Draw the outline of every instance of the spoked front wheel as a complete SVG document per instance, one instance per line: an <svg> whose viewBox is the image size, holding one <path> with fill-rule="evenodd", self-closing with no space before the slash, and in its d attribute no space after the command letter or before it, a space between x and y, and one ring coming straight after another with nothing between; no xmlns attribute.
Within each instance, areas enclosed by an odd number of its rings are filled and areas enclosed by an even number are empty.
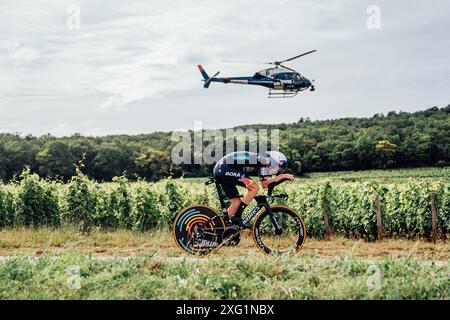
<svg viewBox="0 0 450 320"><path fill-rule="evenodd" d="M253 226L253 236L255 243L264 254L285 255L289 255L297 253L301 248L306 238L306 230L305 225L300 215L290 208L283 206L274 206L271 208L274 217L282 231L280 235L277 233L268 212L265 210L259 214Z"/></svg>

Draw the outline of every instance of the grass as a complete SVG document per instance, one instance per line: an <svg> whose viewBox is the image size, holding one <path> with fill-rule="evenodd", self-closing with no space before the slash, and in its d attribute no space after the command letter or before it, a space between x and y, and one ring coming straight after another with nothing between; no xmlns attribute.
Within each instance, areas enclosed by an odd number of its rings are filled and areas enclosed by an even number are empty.
<svg viewBox="0 0 450 320"><path fill-rule="evenodd" d="M447 242L432 243L419 240L387 240L379 242L369 242L340 238L328 240L307 239L304 247L299 254L288 258L277 258L262 255L254 245L249 235L244 235L243 240L238 247L223 248L219 253L203 259L192 258L183 254L176 246L169 233L165 231L142 233L127 231L108 232L96 230L88 234L80 234L73 228L66 227L61 229L13 229L0 231L0 293L0 299L450 299L450 267L448 263L450 252Z"/></svg>
<svg viewBox="0 0 450 320"><path fill-rule="evenodd" d="M180 257L184 255L176 245L170 232L164 230L140 233L127 230L107 231L97 229L88 234L83 234L71 227L53 229L49 228L33 229L25 228L5 229L0 231L0 256L15 255L19 253L36 256L69 253L91 254L101 256L125 256L129 257L145 255L155 251L159 257ZM349 254L365 259L398 258L411 257L409 258L439 261L446 261L450 259L450 249L447 242L441 241L434 243L422 240L389 239L375 242L369 242L338 237L327 240L323 240L315 238L308 238L302 250L296 257L300 259L306 256L329 258ZM216 255L225 257L244 256L263 256L255 246L250 235L247 231L242 237L240 245L236 247L223 247Z"/></svg>
<svg viewBox="0 0 450 320"><path fill-rule="evenodd" d="M126 259L96 259L88 255L74 254L65 254L56 259L45 257L35 260L25 256L17 256L0 262L0 299L7 299L449 299L449 274L448 267L422 263L411 258L395 259L391 258L376 262L367 262L353 256L341 256L326 260L309 257L302 259L289 258L284 259L262 256L256 256L251 260L244 257L232 257L216 256L208 259L171 261L154 256L143 256Z"/></svg>

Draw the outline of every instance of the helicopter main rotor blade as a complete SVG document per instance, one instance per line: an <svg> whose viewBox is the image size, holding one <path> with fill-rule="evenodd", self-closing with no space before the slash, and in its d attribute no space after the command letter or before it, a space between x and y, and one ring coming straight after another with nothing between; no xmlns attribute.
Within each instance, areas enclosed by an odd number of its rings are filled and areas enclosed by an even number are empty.
<svg viewBox="0 0 450 320"><path fill-rule="evenodd" d="M274 63L276 64L280 64L284 62L290 61L298 58L312 53L317 51L318 50L314 50L307 52L293 57L288 59L277 62Z"/></svg>
<svg viewBox="0 0 450 320"><path fill-rule="evenodd" d="M222 62L229 63L242 63L261 64L265 64L270 65L281 66L282 63L293 60L298 58L312 53L318 51L316 50L313 50L306 52L296 56L290 58L285 60L279 61L268 62L264 61L265 62L260 61L256 61L238 60L222 60ZM292 70L292 69L283 66L284 68Z"/></svg>
<svg viewBox="0 0 450 320"><path fill-rule="evenodd" d="M222 62L229 63L244 63L261 64L273 64L269 62L265 62L251 61L243 61L227 60L222 60Z"/></svg>

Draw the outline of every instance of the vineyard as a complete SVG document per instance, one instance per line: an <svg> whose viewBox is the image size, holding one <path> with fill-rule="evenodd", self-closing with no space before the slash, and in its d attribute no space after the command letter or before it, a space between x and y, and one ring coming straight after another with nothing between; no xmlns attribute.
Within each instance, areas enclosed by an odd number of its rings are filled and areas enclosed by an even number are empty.
<svg viewBox="0 0 450 320"><path fill-rule="evenodd" d="M400 180L413 178L416 179L428 179L449 180L450 174L450 167L443 167L441 168L438 167L434 168L416 168L394 169L375 170L363 171L347 171L325 172L305 173L302 177L315 180L322 179L348 181L362 181L370 179L375 179L378 181L394 182Z"/></svg>
<svg viewBox="0 0 450 320"><path fill-rule="evenodd" d="M170 228L174 216L185 206L196 203L206 204L215 208L219 207L215 188L203 185L204 179L167 179L154 183L142 182L130 182L124 177L115 178L113 183L95 183L80 172L67 184L47 181L25 170L16 182L0 185L0 227L5 228L26 226L37 228L43 226L56 227L69 224L75 225L85 232L93 228L98 228L110 230L121 229L141 231ZM292 207L301 214L306 224L308 236L323 237L330 234L369 239L376 239L382 236L401 237L431 237L444 236L450 232L450 184L447 177L439 178L407 178L391 182L378 179L350 182L334 179L298 179L297 182L280 186L278 191L287 193L289 197L285 204Z"/></svg>

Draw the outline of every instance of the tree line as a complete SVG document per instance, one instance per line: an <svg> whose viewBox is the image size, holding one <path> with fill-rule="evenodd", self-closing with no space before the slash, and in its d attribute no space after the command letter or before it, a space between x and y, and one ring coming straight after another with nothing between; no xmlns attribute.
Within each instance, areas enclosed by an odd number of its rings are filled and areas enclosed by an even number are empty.
<svg viewBox="0 0 450 320"><path fill-rule="evenodd" d="M250 125L235 127L242 129L280 129L280 150L287 155L292 172L297 175L306 172L322 171L363 170L379 168L389 168L429 166L450 166L450 105L442 108L434 107L413 113L391 111L385 115L379 114L366 118L348 118L314 121L302 118L296 122L273 125ZM115 135L99 137L90 137L77 134L66 137L56 137L49 135L37 136L5 133L0 134L0 180L7 181L13 179L21 173L25 167L43 177L65 181L75 175L77 164L83 162L83 172L88 176L98 181L110 181L113 177L123 175L132 180L136 179L155 180L170 176L197 177L211 175L213 165L176 165L171 162L171 150L178 141L171 141L171 132L155 132L155 133L135 135Z"/></svg>

